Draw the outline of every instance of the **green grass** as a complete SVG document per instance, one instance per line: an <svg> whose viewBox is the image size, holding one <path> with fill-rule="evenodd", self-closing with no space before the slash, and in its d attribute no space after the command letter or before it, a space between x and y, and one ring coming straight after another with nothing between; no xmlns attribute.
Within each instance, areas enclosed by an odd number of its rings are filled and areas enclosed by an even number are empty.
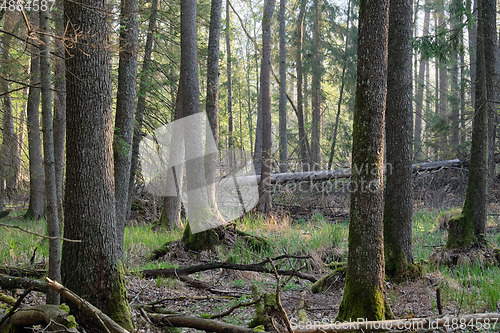
<svg viewBox="0 0 500 333"><path fill-rule="evenodd" d="M253 251L240 239L230 248L223 245L215 252L216 260L229 260L236 263L256 263L267 257L272 257L286 253L300 255L314 254L319 257L335 248L340 251L341 261L346 259L348 232L348 221L333 223L317 213L307 220L295 221L288 217L271 216L265 219L250 215L236 222L238 229L254 235L265 237L271 246L268 250ZM432 251L446 243L447 230L439 230L439 219L443 220L456 213L457 209L450 211L419 210L415 212L413 220L413 252L415 261L421 264L425 273L439 274L443 306L452 304L462 313L496 311L500 301L500 273L498 267L485 267L475 264L471 267L440 268L436 269L428 266L427 261ZM128 271L139 271L144 269L171 268L179 266L162 260L152 262L147 260L151 252L167 242L181 239L182 229L169 232L152 230L150 224L126 227L124 247L124 260ZM36 262L48 259L48 242L38 236L27 234L19 230L0 227L0 263L11 266L27 266L36 247ZM46 221L25 221L19 218L13 219L9 218L0 222L18 226L40 234L46 234ZM305 261L293 259L276 262L278 268L286 269L301 268ZM155 282L156 286L176 287L171 279L158 278ZM500 234L489 234L488 239L494 244L500 245ZM246 283L242 280L234 280L234 287L241 287ZM292 290L300 287L291 282L284 289ZM13 212L13 216L20 216L23 211ZM490 228L495 222L492 218Z"/></svg>

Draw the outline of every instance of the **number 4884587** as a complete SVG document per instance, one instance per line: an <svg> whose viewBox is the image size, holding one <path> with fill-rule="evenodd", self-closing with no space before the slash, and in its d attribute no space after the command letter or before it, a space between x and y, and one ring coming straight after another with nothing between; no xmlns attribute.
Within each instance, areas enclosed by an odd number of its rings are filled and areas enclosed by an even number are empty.
<svg viewBox="0 0 500 333"><path fill-rule="evenodd" d="M55 3L55 0L3 0L0 5L0 10L11 11L51 11Z"/></svg>

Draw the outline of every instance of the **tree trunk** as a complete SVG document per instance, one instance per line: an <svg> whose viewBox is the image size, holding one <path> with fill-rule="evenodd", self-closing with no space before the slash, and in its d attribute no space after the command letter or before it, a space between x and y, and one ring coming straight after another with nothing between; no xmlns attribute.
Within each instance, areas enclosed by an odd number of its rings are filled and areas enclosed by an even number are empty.
<svg viewBox="0 0 500 333"><path fill-rule="evenodd" d="M39 114L40 100L40 88L37 87L40 81L40 61L39 48L31 45L30 85L28 94L27 111L28 141L29 158L30 180L30 197L29 206L24 218L38 220L44 215L45 205L45 198L44 171L41 139ZM39 21L38 16L38 12L33 12L31 17L33 23ZM33 24L33 28L37 28L37 24Z"/></svg>
<svg viewBox="0 0 500 333"><path fill-rule="evenodd" d="M440 118L447 122L448 120L448 65L445 59L437 59L439 66L439 103L438 114ZM437 145L441 149L438 149L439 157L446 156L448 155L448 143L446 129L440 128L437 130L439 131ZM439 0L438 3L437 22L438 28L442 34L447 28L445 20L445 7L444 0ZM441 35L440 39L445 39Z"/></svg>
<svg viewBox="0 0 500 333"><path fill-rule="evenodd" d="M462 38L462 18L463 4L462 0L453 0L450 5L450 12L452 36L456 41L454 47L452 58L451 84L452 90L450 98L451 115L451 125L450 152L453 156L457 156L458 154L460 122L460 99L459 92L460 94L459 69L459 49L461 48Z"/></svg>
<svg viewBox="0 0 500 333"><path fill-rule="evenodd" d="M257 207L259 211L266 214L270 212L271 207L270 184L272 169L271 148L272 150L271 107L270 72L271 72L271 20L273 15L275 4L275 0L265 0L263 11L262 28L262 55L260 81L261 85L260 92L262 108L262 154L261 177L259 185L259 201Z"/></svg>
<svg viewBox="0 0 500 333"><path fill-rule="evenodd" d="M232 65L231 56L230 25L230 11L229 0L226 0L226 27L225 36L227 56L227 102L228 124L228 141L229 163L229 167L232 168L234 163L234 155L233 146L234 134L232 102L232 74L231 63Z"/></svg>
<svg viewBox="0 0 500 333"><path fill-rule="evenodd" d="M322 5L320 0L314 0L314 22L313 37L314 49L312 69L312 110L311 133L311 161L313 170L317 170L321 169L321 148L320 144L321 140L321 87L322 67L321 63L322 59L321 54L321 42L320 38L321 28L321 7Z"/></svg>
<svg viewBox="0 0 500 333"><path fill-rule="evenodd" d="M412 90L411 86L412 72L411 68L412 50L412 29L411 25L412 11L412 0L392 0L390 4L388 59L386 121L386 164L391 166L391 172L387 172L384 204L384 245L386 269L386 274L393 277L401 277L408 269L408 265L413 263L412 244L412 124Z"/></svg>
<svg viewBox="0 0 500 333"><path fill-rule="evenodd" d="M496 60L496 37L495 26L496 0L478 0L477 61L477 73L476 98L471 147L471 160L463 209L460 215L450 220L447 248L454 248L476 243L482 246L486 245L485 234L487 211L488 165L488 114L495 106Z"/></svg>
<svg viewBox="0 0 500 333"><path fill-rule="evenodd" d="M113 172L113 124L110 50L108 43L108 16L104 15L109 9L106 0L82 0L77 3L65 0L64 5L68 39L75 41L78 35L78 46L71 49L71 57L66 57L67 83L67 169L65 200L65 218L72 223L65 223L64 236L71 239L81 239L82 243L63 243L62 275L65 286L100 309L127 330L132 328L131 317L126 294L123 267L121 263L116 227L115 202L115 190Z"/></svg>
<svg viewBox="0 0 500 333"><path fill-rule="evenodd" d="M469 12L473 14L474 20L472 23L467 25L469 46L469 56L470 76L470 80L471 84L470 88L471 100L471 106L474 110L476 99L476 84L477 80L476 69L477 38L477 0L467 0L466 7Z"/></svg>
<svg viewBox="0 0 500 333"><path fill-rule="evenodd" d="M49 17L49 11L43 11L39 10L39 15L40 29L42 33L40 37L40 63L41 97L43 132L44 164L45 168L45 194L47 225L47 229L49 237L60 237L60 228L58 214L58 205L56 183L54 157L54 148L53 125L51 84L50 53L50 43L49 36L50 32ZM61 281L60 261L61 259L61 244L60 239L49 239L49 262L48 277L53 280ZM46 301L50 304L59 304L60 300L59 294L53 290L49 290Z"/></svg>
<svg viewBox="0 0 500 333"><path fill-rule="evenodd" d="M359 13L357 77L355 110L353 122L353 131L351 201L350 211L348 265L343 296L337 319L341 321L347 321L358 318L365 318L369 320L382 320L389 316L390 311L386 305L383 232L383 157L384 119L387 79L387 64L388 18L389 10L388 1L361 1Z"/></svg>
<svg viewBox="0 0 500 333"><path fill-rule="evenodd" d="M55 171L58 207L59 222L62 224L64 220L63 207L64 168L66 129L66 89L65 66L65 47L63 42L55 37L54 41L55 45L54 74L54 127L54 151ZM58 1L56 4L58 10L54 11L55 31L58 36L62 36L65 30L64 19L64 10L62 1Z"/></svg>
<svg viewBox="0 0 500 333"><path fill-rule="evenodd" d="M351 9L351 0L348 1L347 16L346 27L345 46L344 51L343 64L341 78L341 83L338 102L337 107L337 112L335 120L334 130L328 165L328 170L332 170L331 169L333 162L333 158L335 153L336 141L340 116L342 102L343 100L343 95L345 83L345 74L347 65L347 61L349 41L349 36L350 32L349 30Z"/></svg>
<svg viewBox="0 0 500 333"><path fill-rule="evenodd" d="M280 159L279 169L281 173L287 172L288 166L288 150L287 148L288 144L287 135L287 112L286 105L287 101L286 92L287 87L286 80L286 25L285 12L286 0L280 0L279 24L280 50L279 48L280 56L280 67L279 106L279 161Z"/></svg>
<svg viewBox="0 0 500 333"><path fill-rule="evenodd" d="M210 135L214 138L216 147L218 147L219 141L219 112L218 108L219 96L219 62L220 40L221 26L222 4L222 0L211 0L211 8L209 34L207 62L207 87L206 110L208 120L210 124L211 131ZM218 158L217 154L208 154L205 160L205 169L206 177L209 187L209 202L215 202L216 180L217 162ZM229 13L229 3L227 3L226 9Z"/></svg>
<svg viewBox="0 0 500 333"><path fill-rule="evenodd" d="M2 161L4 165L3 166L6 193L8 197L12 197L17 192L17 186L16 163L18 163L17 137L14 128L14 116L9 82L5 79L1 79L1 88L3 107L3 141L2 145L3 155ZM10 73L9 66L11 61L10 54L12 37L9 33L13 32L17 13L8 11L4 16L4 25L3 30L7 32L3 34L2 41L2 71L7 79Z"/></svg>
<svg viewBox="0 0 500 333"><path fill-rule="evenodd" d="M422 128L423 106L423 100L425 81L426 64L427 60L422 57L420 61L419 68L418 78L416 86L415 99L415 107L414 130L414 153L416 161L420 160L423 156L422 147ZM423 37L429 34L430 13L431 5L430 1L426 0L425 5L425 10L423 26Z"/></svg>
<svg viewBox="0 0 500 333"><path fill-rule="evenodd" d="M138 37L138 0L121 0L120 27L121 27L120 34L118 81L113 149L114 151L114 167L116 210L117 236L121 254L123 253L123 246L126 218L127 220L129 182L130 178L131 166L132 145L134 128L134 113L136 109L136 87L137 65Z"/></svg>
<svg viewBox="0 0 500 333"><path fill-rule="evenodd" d="M151 56L153 48L154 30L155 30L158 10L158 0L152 0L145 46L143 63L140 75L140 80L138 94L137 107L135 115L132 149L130 173L127 209L127 220L130 216L130 211L135 194L135 179L138 168L138 159L140 142L142 138L142 129L146 103L146 97L148 89L148 85L150 78Z"/></svg>
<svg viewBox="0 0 500 333"><path fill-rule="evenodd" d="M296 59L297 92L297 116L299 136L299 142L301 158L302 168L303 171L309 171L309 159L307 146L307 138L305 130L304 121L303 98L303 83L302 60L303 27L306 5L307 0L300 0L300 10L297 22L296 39L297 48Z"/></svg>

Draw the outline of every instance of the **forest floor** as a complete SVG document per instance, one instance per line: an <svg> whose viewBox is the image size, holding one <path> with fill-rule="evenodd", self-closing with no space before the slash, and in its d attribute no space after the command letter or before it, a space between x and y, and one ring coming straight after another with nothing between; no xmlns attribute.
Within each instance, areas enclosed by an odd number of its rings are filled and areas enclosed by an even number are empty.
<svg viewBox="0 0 500 333"><path fill-rule="evenodd" d="M348 224L346 219L332 220L317 212L306 218L295 219L285 215L275 215L265 219L249 215L236 223L237 228L251 234L265 237L272 246L266 250L252 251L245 243L238 240L229 245L225 244L210 252L189 253L178 247L166 256L154 261L148 259L152 251L165 243L178 240L182 234L182 229L171 231L154 230L153 224L139 219L127 226L125 238L125 256L124 261L127 271L128 298L133 306L152 303L169 311L205 317L223 312L235 304L252 301L251 285L255 285L261 293L276 291L276 281L275 275L269 274L221 269L192 274L190 277L207 282L218 290L222 290L223 294L211 293L206 290L194 288L176 279L159 277L152 279L143 278L141 271L145 269L185 267L207 262L226 261L244 264L257 263L267 258L284 254L309 255L309 260L289 259L274 262L278 269L297 269L320 277L330 272L329 263L346 261ZM397 283L387 282L387 294L394 314L399 318L426 317L438 315L436 289L440 289L443 314L457 314L495 312L500 311L500 269L496 267L482 267L478 264L453 268L433 267L427 262L431 252L445 244L447 231L438 227L459 210L438 210L420 209L414 213L413 234L413 249L415 261L422 269L422 276L415 280L408 280ZM294 277L288 281L286 277L280 277L281 281L287 282L281 295L283 303L292 324L298 324L299 316L307 322L328 323L334 322L342 296L343 279L340 275L337 283L322 294L311 293L311 282ZM29 235L15 229L0 228L0 263L9 266L29 266L44 267L48 256L48 242L33 235ZM243 307L219 320L245 327L255 314L254 307ZM45 232L45 222L23 222L20 209L1 221L41 233ZM145 315L133 308L133 319L138 332L160 332L160 328L152 326ZM500 246L499 224L498 216L489 216L488 239L493 245ZM33 292L24 300L29 303L44 303L44 294ZM190 329L182 329L186 332L195 332Z"/></svg>

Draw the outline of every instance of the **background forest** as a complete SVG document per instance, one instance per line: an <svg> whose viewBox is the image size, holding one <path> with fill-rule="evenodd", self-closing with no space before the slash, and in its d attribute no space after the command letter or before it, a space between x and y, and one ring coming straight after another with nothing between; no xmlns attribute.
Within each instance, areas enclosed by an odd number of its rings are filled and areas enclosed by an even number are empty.
<svg viewBox="0 0 500 333"><path fill-rule="evenodd" d="M248 332L258 331L333 332L334 328L320 325L360 318L373 321L441 316L439 327L450 328L452 320L467 324L452 329L494 330L500 304L499 170L498 115L500 56L496 0L394 0L388 1L330 0L184 0L178 1L12 0L1 3L0 10L0 119L0 263L0 333L28 326L30 331L76 330L83 327L89 332L159 331L168 327L184 327L189 330ZM180 169L171 168L162 176L177 192L166 195L151 194L139 142L157 136L159 127L204 112L218 151ZM249 208L236 187L243 216L222 226L195 234L190 215L203 199L209 206L197 216L219 225L224 209L218 206L217 178L233 178L252 159L259 193ZM199 129L175 133L185 150L209 144L189 137ZM188 191L206 184L207 192ZM62 301L70 305L70 309L57 307ZM303 325L316 321L311 331ZM168 154L180 153L173 145Z"/></svg>

